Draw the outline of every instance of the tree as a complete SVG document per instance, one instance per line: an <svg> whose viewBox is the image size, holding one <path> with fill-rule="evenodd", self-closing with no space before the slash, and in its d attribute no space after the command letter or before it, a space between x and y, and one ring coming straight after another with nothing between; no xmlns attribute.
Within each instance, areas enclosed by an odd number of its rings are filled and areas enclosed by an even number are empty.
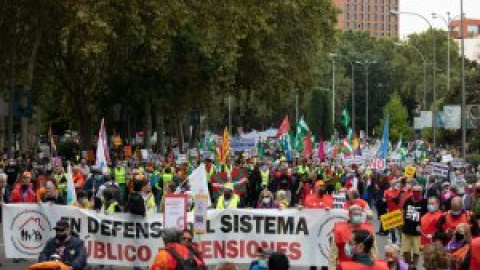
<svg viewBox="0 0 480 270"><path fill-rule="evenodd" d="M311 91L307 100L307 107L306 120L311 130L313 135L318 136L324 139L328 139L332 134L333 129L332 122L331 93L329 89L325 89L316 87Z"/></svg>
<svg viewBox="0 0 480 270"><path fill-rule="evenodd" d="M407 110L400 97L398 93L396 92L390 96L390 99L383 109L385 115L389 114L390 140L393 142L397 141L401 135L403 139L408 140L413 139L414 132L411 124L408 120L408 115ZM377 127L377 134L383 134L383 119Z"/></svg>

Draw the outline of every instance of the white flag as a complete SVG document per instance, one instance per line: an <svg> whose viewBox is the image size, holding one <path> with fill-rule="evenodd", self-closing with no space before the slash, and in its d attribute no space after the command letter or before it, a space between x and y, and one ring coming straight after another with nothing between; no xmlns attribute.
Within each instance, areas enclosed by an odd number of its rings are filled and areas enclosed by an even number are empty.
<svg viewBox="0 0 480 270"><path fill-rule="evenodd" d="M188 178L193 198L194 197L199 194L208 196L208 207L209 205L210 207L211 203L210 195L208 190L207 175L204 162L198 167L190 174Z"/></svg>
<svg viewBox="0 0 480 270"><path fill-rule="evenodd" d="M73 181L73 177L72 168L70 162L68 162L67 171L67 205L72 205L76 203L77 201L75 186Z"/></svg>
<svg viewBox="0 0 480 270"><path fill-rule="evenodd" d="M108 153L107 142L107 138L104 123L104 119L102 119L98 135L97 149L96 152L96 166L103 172L105 167L107 167Z"/></svg>

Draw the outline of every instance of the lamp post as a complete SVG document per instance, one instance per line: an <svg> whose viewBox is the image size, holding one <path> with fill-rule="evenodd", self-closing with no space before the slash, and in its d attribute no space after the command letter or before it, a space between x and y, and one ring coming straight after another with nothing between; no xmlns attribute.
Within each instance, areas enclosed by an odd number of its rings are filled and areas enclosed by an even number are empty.
<svg viewBox="0 0 480 270"><path fill-rule="evenodd" d="M462 132L462 156L465 160L466 156L466 96L465 73L465 60L464 27L464 21L465 17L463 9L463 0L460 0L460 4L461 12L460 10L461 22L461 93L462 99L461 110Z"/></svg>
<svg viewBox="0 0 480 270"><path fill-rule="evenodd" d="M355 63L363 66L365 71L366 83L366 109L365 113L366 117L365 132L365 138L368 139L369 131L369 66L370 64L374 64L378 63L376 61L372 61L366 60L365 62L355 61Z"/></svg>
<svg viewBox="0 0 480 270"><path fill-rule="evenodd" d="M407 46L411 48L417 53L419 54L423 62L424 69L423 84L423 103L422 107L425 111L427 107L426 104L426 84L427 64L426 59L421 51L416 47L411 44L406 44L398 42L394 44L397 46Z"/></svg>
<svg viewBox="0 0 480 270"><path fill-rule="evenodd" d="M435 13L432 14L432 18L435 19L440 19L444 21L447 27L447 84L448 92L450 92L450 88L451 82L450 84L451 72L451 68L450 70L451 64L451 54L450 50L451 34L450 28L451 22L452 20L450 16L450 12L447 12L447 18Z"/></svg>
<svg viewBox="0 0 480 270"><path fill-rule="evenodd" d="M437 148L436 147L436 125L435 116L436 86L436 38L433 27L431 23L427 18L422 15L418 13L412 12L402 12L395 10L390 10L390 14L399 14L397 15L404 14L411 15L419 17L425 21L429 26L431 31L432 31L433 43L433 91L432 112L432 123L433 135L432 133L433 141L433 149Z"/></svg>
<svg viewBox="0 0 480 270"><path fill-rule="evenodd" d="M333 57L341 57L348 61L351 66L352 87L351 92L352 98L351 105L352 125L352 129L355 133L355 75L354 62L348 57L347 56L335 53L334 53L329 54Z"/></svg>
<svg viewBox="0 0 480 270"><path fill-rule="evenodd" d="M335 126L335 59L335 55L334 53L330 53L330 57L332 57L332 125Z"/></svg>

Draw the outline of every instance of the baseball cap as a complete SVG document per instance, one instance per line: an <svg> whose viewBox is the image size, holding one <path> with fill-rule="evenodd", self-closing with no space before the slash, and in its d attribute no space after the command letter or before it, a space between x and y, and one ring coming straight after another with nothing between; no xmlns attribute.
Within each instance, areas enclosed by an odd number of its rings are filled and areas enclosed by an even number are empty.
<svg viewBox="0 0 480 270"><path fill-rule="evenodd" d="M65 220L60 220L56 223L56 227L55 225L54 230L59 231L63 231L69 228L69 223Z"/></svg>

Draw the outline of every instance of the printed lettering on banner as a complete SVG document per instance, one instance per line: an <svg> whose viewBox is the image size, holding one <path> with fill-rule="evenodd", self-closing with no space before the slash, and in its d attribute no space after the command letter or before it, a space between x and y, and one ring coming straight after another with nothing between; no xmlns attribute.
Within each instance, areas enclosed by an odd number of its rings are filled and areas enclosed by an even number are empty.
<svg viewBox="0 0 480 270"><path fill-rule="evenodd" d="M256 147L256 145L255 138L244 138L236 137L231 139L230 144L231 150L235 152L241 152L249 150L257 148Z"/></svg>
<svg viewBox="0 0 480 270"><path fill-rule="evenodd" d="M426 165L423 171L423 174L427 176L428 176L432 175L433 171L433 166L431 165Z"/></svg>
<svg viewBox="0 0 480 270"><path fill-rule="evenodd" d="M186 212L187 204L187 196L183 194L166 194L164 197L164 228L177 228L182 230L186 228L187 220L187 210Z"/></svg>
<svg viewBox="0 0 480 270"><path fill-rule="evenodd" d="M441 163L435 162L437 163L432 163L432 175L446 178L448 177L449 169L448 165L446 165Z"/></svg>
<svg viewBox="0 0 480 270"><path fill-rule="evenodd" d="M6 204L3 208L5 244L5 253L7 258L26 258L35 259L43 248L47 240L55 236L54 225L60 218L70 222L72 229L86 245L89 264L147 267L151 265L159 249L163 247L162 234L164 222L162 214L153 214L143 217L122 213L106 216L93 211L67 206L40 204ZM313 209L289 209L280 211L269 209L229 209L225 210L208 210L205 234L195 234L194 241L208 266L229 260L239 264L248 264L257 257L258 247L270 248L288 255L292 267L298 267L314 265L327 267L332 228L337 221L347 221L348 212L340 209L325 210ZM188 228L193 228L194 214L188 213Z"/></svg>
<svg viewBox="0 0 480 270"><path fill-rule="evenodd" d="M346 196L344 194L340 194L336 193L332 195L333 199L333 208L336 209L343 209L346 202Z"/></svg>
<svg viewBox="0 0 480 270"><path fill-rule="evenodd" d="M403 226L404 223L403 216L402 212L400 210L396 210L389 213L385 214L380 217L384 230L390 230L390 229L398 227Z"/></svg>
<svg viewBox="0 0 480 270"><path fill-rule="evenodd" d="M370 164L371 168L378 170L385 170L386 166L385 161L384 159L375 158L373 159L372 159Z"/></svg>

